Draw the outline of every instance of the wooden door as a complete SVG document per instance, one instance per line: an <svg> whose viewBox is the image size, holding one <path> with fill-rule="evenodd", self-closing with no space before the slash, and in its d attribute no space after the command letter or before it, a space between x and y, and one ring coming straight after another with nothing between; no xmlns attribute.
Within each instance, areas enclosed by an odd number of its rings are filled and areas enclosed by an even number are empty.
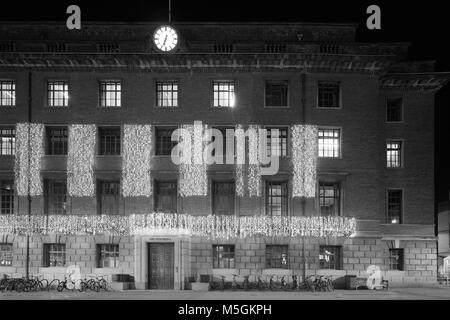
<svg viewBox="0 0 450 320"><path fill-rule="evenodd" d="M148 246L148 264L149 268L148 273L148 285L149 289L174 289L174 243L150 243Z"/></svg>

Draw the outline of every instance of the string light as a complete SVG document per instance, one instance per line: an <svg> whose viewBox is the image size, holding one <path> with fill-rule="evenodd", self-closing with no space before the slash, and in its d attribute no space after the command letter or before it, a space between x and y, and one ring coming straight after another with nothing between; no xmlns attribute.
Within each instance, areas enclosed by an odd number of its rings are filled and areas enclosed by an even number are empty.
<svg viewBox="0 0 450 320"><path fill-rule="evenodd" d="M184 214L164 213L152 213L126 216L107 215L33 215L29 218L25 215L0 215L0 234L17 235L44 235L49 234L90 235L103 234L127 236L140 235L173 234L180 234L210 238L243 238L256 236L277 237L350 237L355 236L356 228L356 218L340 217L305 217L301 216L285 217L278 216L274 217L257 215L258 216L237 216L219 215L197 216Z"/></svg>
<svg viewBox="0 0 450 320"><path fill-rule="evenodd" d="M235 146L236 154L235 177L236 182L235 185L235 192L238 197L244 197L245 191L245 175L244 171L245 157L245 135L243 130L242 125L238 124L235 129L235 136L236 148Z"/></svg>
<svg viewBox="0 0 450 320"><path fill-rule="evenodd" d="M74 197L91 197L95 196L95 192L94 173L93 168L95 161L96 131L96 125L86 125L74 124L69 127L68 153L67 164L67 185L68 195Z"/></svg>
<svg viewBox="0 0 450 320"><path fill-rule="evenodd" d="M122 170L122 193L124 197L137 197L141 196L150 197L152 193L151 164L152 136L152 125L124 125L123 151Z"/></svg>
<svg viewBox="0 0 450 320"><path fill-rule="evenodd" d="M257 125L250 125L248 129L249 143L249 154L248 177L248 187L249 197L259 197L261 194L260 190L261 188L261 172L259 155L260 149L259 142L259 129Z"/></svg>
<svg viewBox="0 0 450 320"><path fill-rule="evenodd" d="M15 176L17 192L19 196L40 196L43 192L41 173L41 168L42 158L44 154L43 140L44 132L44 128L43 124L31 123L18 123L16 127L16 144L15 167Z"/></svg>
<svg viewBox="0 0 450 320"><path fill-rule="evenodd" d="M293 188L292 197L303 197L308 198L315 197L317 174L316 170L317 162L317 127L312 125L295 125L291 127L292 145L293 184Z"/></svg>

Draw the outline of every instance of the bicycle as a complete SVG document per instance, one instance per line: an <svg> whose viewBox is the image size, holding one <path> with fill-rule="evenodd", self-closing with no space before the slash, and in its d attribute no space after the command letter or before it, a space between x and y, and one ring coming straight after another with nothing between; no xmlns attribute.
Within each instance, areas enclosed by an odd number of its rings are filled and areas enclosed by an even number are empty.
<svg viewBox="0 0 450 320"><path fill-rule="evenodd" d="M267 282L261 279L261 276L258 276L257 279L257 286L258 290L262 291L263 290L267 289L269 286Z"/></svg>
<svg viewBox="0 0 450 320"><path fill-rule="evenodd" d="M65 276L65 278L62 282L61 280L56 288L58 292L61 292L65 290L69 290L74 291L77 286L75 281L74 283L74 281L70 279L70 277ZM81 285L80 286L78 290L80 291ZM76 281L80 281L82 280L78 280Z"/></svg>
<svg viewBox="0 0 450 320"><path fill-rule="evenodd" d="M298 290L305 290L313 292L315 292L315 287L314 283L315 279L315 276L307 276L304 281L300 284L298 286Z"/></svg>
<svg viewBox="0 0 450 320"><path fill-rule="evenodd" d="M243 284L243 288L245 291L249 291L250 289L249 277L250 277L249 275L245 275L244 278Z"/></svg>
<svg viewBox="0 0 450 320"><path fill-rule="evenodd" d="M239 286L236 280L236 277L239 275L233 274L233 279L232 284L231 286L233 291L237 291L235 290L239 289Z"/></svg>

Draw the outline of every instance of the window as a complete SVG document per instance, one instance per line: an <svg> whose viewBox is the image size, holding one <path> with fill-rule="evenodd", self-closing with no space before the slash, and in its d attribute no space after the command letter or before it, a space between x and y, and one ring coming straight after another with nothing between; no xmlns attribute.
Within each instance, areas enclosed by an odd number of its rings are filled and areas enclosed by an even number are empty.
<svg viewBox="0 0 450 320"><path fill-rule="evenodd" d="M235 268L235 250L234 245L213 245L213 268Z"/></svg>
<svg viewBox="0 0 450 320"><path fill-rule="evenodd" d="M319 263L320 269L334 269L338 270L341 269L341 247L339 246L320 246L319 257Z"/></svg>
<svg viewBox="0 0 450 320"><path fill-rule="evenodd" d="M66 258L66 248L65 244L44 244L44 267L63 267L65 266Z"/></svg>
<svg viewBox="0 0 450 320"><path fill-rule="evenodd" d="M172 141L171 139L174 128L157 128L155 129L156 137L156 149L155 154L158 155L171 155L172 149L176 146L177 142L178 141Z"/></svg>
<svg viewBox="0 0 450 320"><path fill-rule="evenodd" d="M217 156L221 156L224 158L222 158L224 165L226 162L226 156L227 152L231 152L230 153L234 158L235 152L235 141L234 128L232 127L214 127L211 129L214 129L219 130L222 136L222 145L223 149L219 150L213 149L211 153L213 155L211 156L216 156L216 150L217 152ZM233 143L232 150L227 150L227 140L231 141L229 143ZM215 142L216 136L212 136L211 142Z"/></svg>
<svg viewBox="0 0 450 320"><path fill-rule="evenodd" d="M120 181L98 181L97 188L99 188L97 192L99 196L97 197L98 205L98 212L103 215L115 215L119 214L120 186Z"/></svg>
<svg viewBox="0 0 450 320"><path fill-rule="evenodd" d="M15 106L16 102L16 85L14 81L4 80L0 80L0 106Z"/></svg>
<svg viewBox="0 0 450 320"><path fill-rule="evenodd" d="M277 268L288 269L288 245L266 245L266 268Z"/></svg>
<svg viewBox="0 0 450 320"><path fill-rule="evenodd" d="M319 198L320 216L340 216L341 199L340 184L333 182L319 182Z"/></svg>
<svg viewBox="0 0 450 320"><path fill-rule="evenodd" d="M235 215L235 182L225 182L213 181L213 197L212 201L213 209L213 215Z"/></svg>
<svg viewBox="0 0 450 320"><path fill-rule="evenodd" d="M121 82L119 81L104 81L100 82L100 106L103 107L120 107L121 105Z"/></svg>
<svg viewBox="0 0 450 320"><path fill-rule="evenodd" d="M235 83L231 81L213 81L213 107L235 107Z"/></svg>
<svg viewBox="0 0 450 320"><path fill-rule="evenodd" d="M98 244L97 247L97 267L100 268L117 268L119 265L119 245L117 244Z"/></svg>
<svg viewBox="0 0 450 320"><path fill-rule="evenodd" d="M47 88L48 106L53 107L67 107L68 105L69 96L68 89L68 83L65 81L49 81L47 84Z"/></svg>
<svg viewBox="0 0 450 320"><path fill-rule="evenodd" d="M66 44L62 42L53 42L51 43L47 43L46 47L46 51L49 52L55 52L53 53L62 52L66 52Z"/></svg>
<svg viewBox="0 0 450 320"><path fill-rule="evenodd" d="M318 129L318 157L340 157L340 129Z"/></svg>
<svg viewBox="0 0 450 320"><path fill-rule="evenodd" d="M233 44L225 43L219 43L213 45L213 49L214 53L230 53L234 52L234 48Z"/></svg>
<svg viewBox="0 0 450 320"><path fill-rule="evenodd" d="M14 42L10 41L1 41L0 44L0 52L12 52L16 51L16 44Z"/></svg>
<svg viewBox="0 0 450 320"><path fill-rule="evenodd" d="M402 167L402 141L401 141L392 140L387 142L386 148L387 162L387 167L390 168L398 168Z"/></svg>
<svg viewBox="0 0 450 320"><path fill-rule="evenodd" d="M15 155L15 128L0 127L0 155Z"/></svg>
<svg viewBox="0 0 450 320"><path fill-rule="evenodd" d="M13 214L14 212L14 186L13 181L1 180L0 181L0 213L3 214Z"/></svg>
<svg viewBox="0 0 450 320"><path fill-rule="evenodd" d="M402 207L403 197L403 190L399 189L389 189L387 192L387 202L388 223L397 224L398 224L402 223L402 213L403 205Z"/></svg>
<svg viewBox="0 0 450 320"><path fill-rule="evenodd" d="M386 101L386 121L389 122L399 122L403 121L403 100L400 96L399 98L387 98Z"/></svg>
<svg viewBox="0 0 450 320"><path fill-rule="evenodd" d="M98 51L102 53L115 53L120 52L120 48L119 44L115 43L103 43L98 45Z"/></svg>
<svg viewBox="0 0 450 320"><path fill-rule="evenodd" d="M318 108L340 108L340 82L330 82L318 81Z"/></svg>
<svg viewBox="0 0 450 320"><path fill-rule="evenodd" d="M47 155L67 155L68 145L68 132L67 127L46 127L47 139Z"/></svg>
<svg viewBox="0 0 450 320"><path fill-rule="evenodd" d="M67 196L66 180L45 180L45 210L46 214L57 215L61 215L66 214L66 194Z"/></svg>
<svg viewBox="0 0 450 320"><path fill-rule="evenodd" d="M267 132L267 156L277 156L286 157L288 154L287 146L288 148L288 128L266 128ZM274 132L278 129L278 141L276 141Z"/></svg>
<svg viewBox="0 0 450 320"><path fill-rule="evenodd" d="M154 208L156 212L168 212L177 213L177 181L171 181L170 182L164 181L159 181L155 180L154 185L155 183L155 201Z"/></svg>
<svg viewBox="0 0 450 320"><path fill-rule="evenodd" d="M275 43L265 44L265 52L268 53L285 53L286 51L286 46L285 44Z"/></svg>
<svg viewBox="0 0 450 320"><path fill-rule="evenodd" d="M403 269L404 253L403 249L395 248L390 248L389 251L389 266L390 270L397 270L402 271Z"/></svg>
<svg viewBox="0 0 450 320"><path fill-rule="evenodd" d="M0 267L3 267L12 266L13 256L13 244L7 243L0 243Z"/></svg>
<svg viewBox="0 0 450 320"><path fill-rule="evenodd" d="M288 216L288 187L287 182L282 182L266 181L266 215L273 216Z"/></svg>
<svg viewBox="0 0 450 320"><path fill-rule="evenodd" d="M277 81L272 80L268 81L265 81L265 106L276 107L284 107L288 106L288 81Z"/></svg>
<svg viewBox="0 0 450 320"><path fill-rule="evenodd" d="M157 107L177 107L178 105L178 83L175 81L164 81L162 82L157 82L156 85Z"/></svg>
<svg viewBox="0 0 450 320"><path fill-rule="evenodd" d="M320 53L323 54L338 54L341 52L340 47L338 44L321 44L320 47Z"/></svg>
<svg viewBox="0 0 450 320"><path fill-rule="evenodd" d="M120 155L121 149L121 127L99 127L99 155Z"/></svg>

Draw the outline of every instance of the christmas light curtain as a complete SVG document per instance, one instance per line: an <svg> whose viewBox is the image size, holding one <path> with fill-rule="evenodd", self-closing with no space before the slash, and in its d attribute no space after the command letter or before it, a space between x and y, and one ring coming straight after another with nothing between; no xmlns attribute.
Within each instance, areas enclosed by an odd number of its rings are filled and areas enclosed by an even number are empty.
<svg viewBox="0 0 450 320"><path fill-rule="evenodd" d="M15 171L15 182L18 196L39 196L43 194L43 190L41 174L41 170L42 158L44 154L44 147L43 143L44 135L44 125L36 123L18 123L16 126L16 140Z"/></svg>
<svg viewBox="0 0 450 320"><path fill-rule="evenodd" d="M261 176L260 157L261 148L260 143L260 130L259 126L255 125L250 125L248 129L249 142L248 155L249 160L248 171L248 187L249 197L260 197L261 193L261 184L262 180Z"/></svg>
<svg viewBox="0 0 450 320"><path fill-rule="evenodd" d="M124 125L123 146L122 173L122 193L124 197L137 197L141 196L150 197L152 193L151 162L152 146L152 125Z"/></svg>
<svg viewBox="0 0 450 320"><path fill-rule="evenodd" d="M77 124L69 125L68 157L67 158L67 187L68 195L74 197L95 197L95 192L94 171L93 169L95 162L96 132L96 126L91 124L85 125Z"/></svg>

